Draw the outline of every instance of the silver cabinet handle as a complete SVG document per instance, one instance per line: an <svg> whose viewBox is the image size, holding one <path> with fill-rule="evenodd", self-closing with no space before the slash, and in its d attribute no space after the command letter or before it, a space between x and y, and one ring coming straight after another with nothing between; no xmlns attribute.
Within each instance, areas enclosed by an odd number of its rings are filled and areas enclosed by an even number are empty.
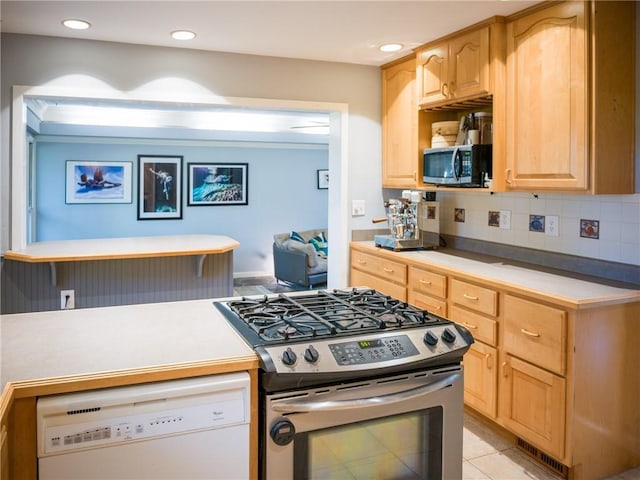
<svg viewBox="0 0 640 480"><path fill-rule="evenodd" d="M271 409L278 412L295 412L328 411L343 410L376 406L382 406L415 398L424 395L432 393L451 387L454 383L462 378L462 373L455 373L432 383L404 391L383 395L376 395L369 397L347 400L306 401L298 399L284 400L275 402L271 405Z"/></svg>

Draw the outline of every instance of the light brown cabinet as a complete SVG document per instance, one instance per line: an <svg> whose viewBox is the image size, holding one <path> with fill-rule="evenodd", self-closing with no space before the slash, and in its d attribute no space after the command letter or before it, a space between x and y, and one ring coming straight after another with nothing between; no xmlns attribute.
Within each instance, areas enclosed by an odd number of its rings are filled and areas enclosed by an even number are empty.
<svg viewBox="0 0 640 480"><path fill-rule="evenodd" d="M352 242L351 247L351 285L361 285L362 275L368 272L371 288L377 285L390 295L395 288L399 295L407 292L409 303L443 315L468 329L476 340L462 359L465 370L464 400L466 405L517 436L519 443L544 463L576 480L594 480L610 476L640 464L640 378L637 374L637 366L640 362L640 292L623 302L618 292L575 300L563 296L561 286L553 293L546 293L498 280L493 281L488 273L481 276L465 272L463 258L455 268L421 259L420 255L383 250L365 242ZM400 265L404 265L408 275L402 284L403 274ZM554 275L549 280L550 284L558 281ZM626 446L620 448L621 438Z"/></svg>
<svg viewBox="0 0 640 480"><path fill-rule="evenodd" d="M355 287L362 286L369 287L396 298L403 301L407 301L407 265L403 263L390 260L386 258L358 251L351 251L350 285Z"/></svg>
<svg viewBox="0 0 640 480"><path fill-rule="evenodd" d="M382 186L388 188L415 188L417 179L418 158L418 118L419 114L416 102L416 78L415 55L406 60L386 66L382 70Z"/></svg>
<svg viewBox="0 0 640 480"><path fill-rule="evenodd" d="M421 268L410 266L408 273L408 302L413 305L427 310L437 315L447 317L447 277L443 275Z"/></svg>
<svg viewBox="0 0 640 480"><path fill-rule="evenodd" d="M506 142L506 159L505 182L507 190L537 191L542 190L574 191L601 194L634 193L635 19L635 2L586 2L568 1L541 9L537 8L507 22L506 105L505 132L494 131L494 136L504 135Z"/></svg>
<svg viewBox="0 0 640 480"><path fill-rule="evenodd" d="M419 104L421 108L427 108L453 101L488 96L490 92L489 68L490 62L490 43L489 26L477 29L460 34L444 41L421 48L416 51Z"/></svg>

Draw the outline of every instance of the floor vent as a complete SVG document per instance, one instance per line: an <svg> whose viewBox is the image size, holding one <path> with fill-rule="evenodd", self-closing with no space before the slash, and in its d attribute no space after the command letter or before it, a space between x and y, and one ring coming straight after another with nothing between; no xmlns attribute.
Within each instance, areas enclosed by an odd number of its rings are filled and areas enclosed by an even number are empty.
<svg viewBox="0 0 640 480"><path fill-rule="evenodd" d="M552 457L541 451L536 447L517 437L517 446L522 450L549 468L555 473L560 474L564 479L568 478L569 468Z"/></svg>

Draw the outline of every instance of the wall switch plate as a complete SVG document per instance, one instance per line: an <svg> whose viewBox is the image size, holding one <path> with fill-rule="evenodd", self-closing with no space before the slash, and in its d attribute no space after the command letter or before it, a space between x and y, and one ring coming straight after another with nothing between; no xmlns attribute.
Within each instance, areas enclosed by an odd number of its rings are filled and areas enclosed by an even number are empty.
<svg viewBox="0 0 640 480"><path fill-rule="evenodd" d="M60 308L64 310L65 309L75 309L75 294L74 290L62 290L60 293L60 300L61 304Z"/></svg>
<svg viewBox="0 0 640 480"><path fill-rule="evenodd" d="M545 234L549 236L559 236L559 216L551 215L547 215L545 219Z"/></svg>
<svg viewBox="0 0 640 480"><path fill-rule="evenodd" d="M501 229L510 229L511 227L511 211L505 210L500 210L499 227Z"/></svg>
<svg viewBox="0 0 640 480"><path fill-rule="evenodd" d="M363 200L353 200L352 203L352 216L364 216L365 214L365 201Z"/></svg>

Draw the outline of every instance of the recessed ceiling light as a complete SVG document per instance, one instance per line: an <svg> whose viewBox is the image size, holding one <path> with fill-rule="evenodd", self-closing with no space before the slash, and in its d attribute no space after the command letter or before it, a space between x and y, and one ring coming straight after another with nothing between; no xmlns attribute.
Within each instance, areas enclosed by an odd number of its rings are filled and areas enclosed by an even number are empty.
<svg viewBox="0 0 640 480"><path fill-rule="evenodd" d="M67 19L62 21L62 23L65 27L78 30L82 30L90 28L91 24L88 22L83 20L77 19Z"/></svg>
<svg viewBox="0 0 640 480"><path fill-rule="evenodd" d="M178 30L171 32L172 39L173 38L177 40L190 40L194 38L195 38L196 34L194 32L186 30Z"/></svg>
<svg viewBox="0 0 640 480"><path fill-rule="evenodd" d="M386 44L379 47L379 50L383 52L395 52L401 50L403 47L403 45L399 43L388 43L390 44Z"/></svg>

